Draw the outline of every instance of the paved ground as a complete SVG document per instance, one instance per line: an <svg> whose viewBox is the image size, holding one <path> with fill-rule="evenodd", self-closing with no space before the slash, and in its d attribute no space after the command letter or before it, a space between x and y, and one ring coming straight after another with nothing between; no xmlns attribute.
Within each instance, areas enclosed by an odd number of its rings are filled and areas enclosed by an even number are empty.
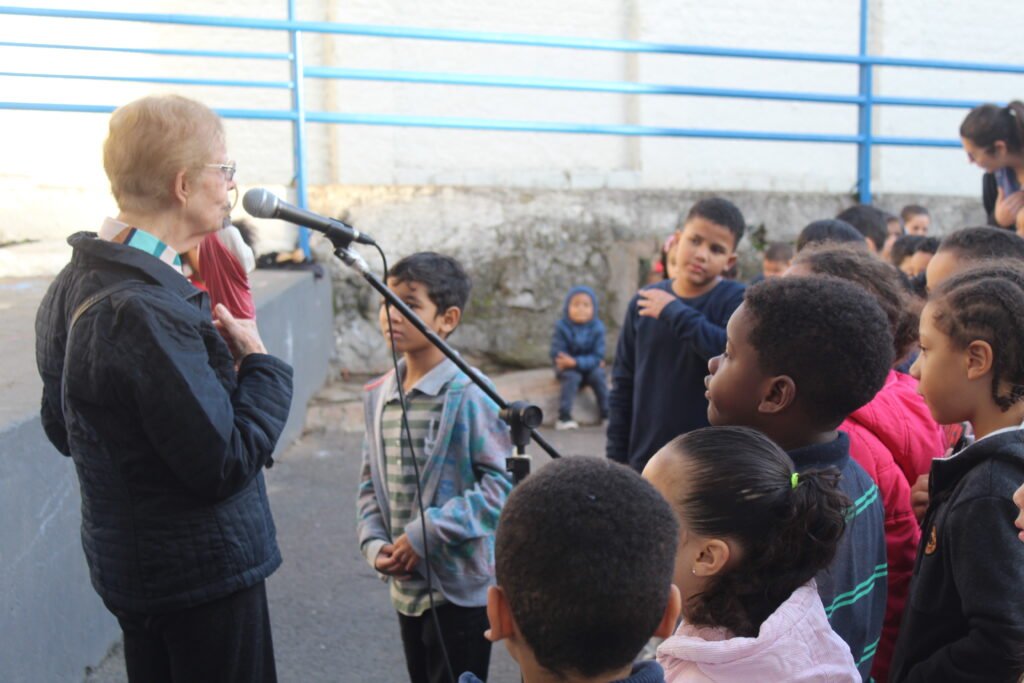
<svg viewBox="0 0 1024 683"><path fill-rule="evenodd" d="M266 475L284 561L282 568L267 581L279 677L283 683L353 683L374 680L400 681L406 678L396 619L389 602L386 587L373 574L357 550L355 532L355 491L358 474L360 434L335 432L307 433ZM604 455L604 436L602 428L586 428L572 432L543 432L563 455ZM99 666L87 674L83 683L126 683L123 656L118 643ZM490 682L513 683L520 681L518 670L502 644L493 649ZM550 460L534 448L534 470Z"/></svg>

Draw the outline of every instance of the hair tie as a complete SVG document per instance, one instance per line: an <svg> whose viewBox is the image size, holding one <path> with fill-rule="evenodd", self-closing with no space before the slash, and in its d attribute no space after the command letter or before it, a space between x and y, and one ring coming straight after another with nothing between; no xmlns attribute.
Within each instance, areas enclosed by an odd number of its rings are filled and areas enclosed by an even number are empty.
<svg viewBox="0 0 1024 683"><path fill-rule="evenodd" d="M1016 110L1012 107L1007 105L1006 109L1010 116L1016 118L1017 116Z"/></svg>
<svg viewBox="0 0 1024 683"><path fill-rule="evenodd" d="M791 488L796 489L799 483L799 473L795 472L791 476Z"/></svg>

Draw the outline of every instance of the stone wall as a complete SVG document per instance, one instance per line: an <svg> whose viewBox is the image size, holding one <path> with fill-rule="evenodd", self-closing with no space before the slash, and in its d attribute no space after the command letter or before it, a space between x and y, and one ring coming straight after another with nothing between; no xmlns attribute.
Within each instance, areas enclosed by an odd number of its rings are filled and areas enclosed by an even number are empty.
<svg viewBox="0 0 1024 683"><path fill-rule="evenodd" d="M547 350L554 321L560 316L564 294L573 284L588 284L600 294L601 316L609 330L609 358L628 302L642 280L644 267L693 201L708 194L681 191L621 190L532 191L510 188L402 187L318 187L311 193L311 209L343 218L374 236L392 262L415 251L433 250L455 256L467 267L474 280L472 297L462 325L451 338L454 345L479 363L516 367L536 367L547 363ZM389 365L377 326L379 297L360 277L332 259L327 245L319 245L318 257L329 263L335 285L336 364L343 370L359 373L379 372ZM748 277L758 271L756 247L768 240L790 240L811 220L833 216L852 203L852 198L836 195L733 192L726 194L742 209L750 227L740 246L742 268ZM933 235L984 221L978 198L882 196L876 204L895 212L908 202L925 203L933 212ZM379 273L380 260L374 251L363 253Z"/></svg>

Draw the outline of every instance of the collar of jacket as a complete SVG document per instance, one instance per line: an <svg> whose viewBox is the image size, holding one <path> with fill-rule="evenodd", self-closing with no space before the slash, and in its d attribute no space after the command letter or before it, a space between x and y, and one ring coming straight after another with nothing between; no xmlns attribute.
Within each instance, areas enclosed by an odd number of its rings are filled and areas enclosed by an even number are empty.
<svg viewBox="0 0 1024 683"><path fill-rule="evenodd" d="M186 299L196 296L201 296L202 292L194 287L182 274L156 257L133 247L100 239L96 233L84 231L71 235L67 240L69 245L73 247L72 264L86 264L91 260L97 260L138 272L142 278L166 288Z"/></svg>
<svg viewBox="0 0 1024 683"><path fill-rule="evenodd" d="M461 372L452 360L446 357L417 382L413 389L419 393L437 397L447 384ZM387 402L398 398L397 385L393 371L388 379L385 394ZM399 376L403 378L405 370L405 358L400 358L399 363Z"/></svg>
<svg viewBox="0 0 1024 683"><path fill-rule="evenodd" d="M829 442L805 446L787 451L797 469L801 470L808 467L835 467L841 471L849 459L849 438L843 431L838 431L835 439Z"/></svg>
<svg viewBox="0 0 1024 683"><path fill-rule="evenodd" d="M958 483L971 469L985 461L993 458L1010 462L1015 462L1024 467L1024 430L1017 429L983 438L950 458L933 460L929 485L932 497L955 487Z"/></svg>

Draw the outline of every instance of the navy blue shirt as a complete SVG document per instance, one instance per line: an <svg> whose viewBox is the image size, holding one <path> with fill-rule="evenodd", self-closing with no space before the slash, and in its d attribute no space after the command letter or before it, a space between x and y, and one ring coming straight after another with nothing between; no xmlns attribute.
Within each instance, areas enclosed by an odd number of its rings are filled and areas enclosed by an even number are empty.
<svg viewBox="0 0 1024 683"><path fill-rule="evenodd" d="M841 473L839 488L854 504L847 515L847 524L831 566L816 575L817 588L832 628L849 646L855 663L864 681L868 681L875 651L881 634L887 597L887 551L884 532L884 510L877 485L858 463L849 456L849 437L840 431L837 438L830 442L793 449L788 452L797 472L834 466Z"/></svg>
<svg viewBox="0 0 1024 683"><path fill-rule="evenodd" d="M683 298L673 294L672 281L659 282L645 289L659 288L677 297L664 308L658 318L638 316L638 295L631 299L619 337L614 366L606 449L609 459L628 464L640 472L653 454L676 436L708 425L704 381L709 360L724 351L726 340L725 328L729 318L742 302L745 288L743 284L729 280L722 280L706 294L695 298Z"/></svg>

